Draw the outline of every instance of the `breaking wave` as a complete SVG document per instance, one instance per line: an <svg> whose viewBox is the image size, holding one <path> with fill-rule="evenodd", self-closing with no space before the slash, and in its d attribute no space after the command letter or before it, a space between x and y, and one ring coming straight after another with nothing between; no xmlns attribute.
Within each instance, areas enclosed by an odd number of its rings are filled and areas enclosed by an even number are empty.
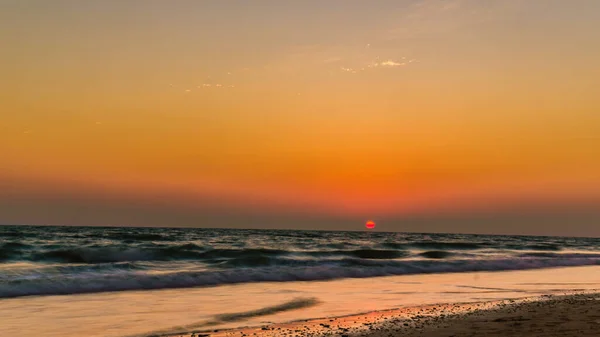
<svg viewBox="0 0 600 337"><path fill-rule="evenodd" d="M573 266L600 265L600 258L577 257L573 258L484 260L430 261L419 261L373 262L368 265L345 266L325 264L308 267L269 267L212 271L192 271L157 274L134 272L107 274L79 274L57 277L50 275L45 277L22 279L0 283L0 298L6 298L36 295L60 295L117 291L199 287L256 282L318 281L345 278L362 278L380 276L461 272L490 271L501 271Z"/></svg>

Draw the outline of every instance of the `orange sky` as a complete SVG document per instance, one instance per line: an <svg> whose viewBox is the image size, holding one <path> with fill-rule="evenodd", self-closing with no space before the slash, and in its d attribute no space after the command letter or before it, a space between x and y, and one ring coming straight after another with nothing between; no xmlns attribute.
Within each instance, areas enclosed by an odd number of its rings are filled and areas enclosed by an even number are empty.
<svg viewBox="0 0 600 337"><path fill-rule="evenodd" d="M480 1L470 0L250 2L234 1L52 1L39 1L0 3L0 37L5 47L0 53L0 154L0 183L19 191L20 198L44 196L53 202L56 195L95 196L117 201L123 196L141 202L168 197L182 205L193 205L200 200L218 200L220 205L263 212L342 215L356 218L397 217L444 212L471 213L483 208L501 211L514 205L571 209L600 201L600 65L600 4L596 1ZM31 203L7 214L5 221L30 221L40 203ZM14 194L0 192L0 200L14 200ZM59 222L69 217L58 217L47 222Z"/></svg>

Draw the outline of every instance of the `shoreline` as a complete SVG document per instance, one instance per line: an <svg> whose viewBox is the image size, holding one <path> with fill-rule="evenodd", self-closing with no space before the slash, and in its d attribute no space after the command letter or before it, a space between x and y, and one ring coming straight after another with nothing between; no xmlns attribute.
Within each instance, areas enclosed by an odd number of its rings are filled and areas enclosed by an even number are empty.
<svg viewBox="0 0 600 337"><path fill-rule="evenodd" d="M497 306L544 299L543 295L559 295L596 292L600 291L600 266L525 271L460 273L396 276L319 282L263 283L223 286L214 288L168 289L156 291L134 291L68 296L43 296L1 300L0 317L11 317L6 323L0 325L0 335L64 337L69 336L109 337L191 336L193 331L198 336L224 337L297 336L312 337L368 334L383 328L384 322L408 323L410 327L414 316L449 316L472 310L490 309Z"/></svg>
<svg viewBox="0 0 600 337"><path fill-rule="evenodd" d="M553 332L551 329L566 323L574 328L570 330L561 329L561 336L598 336L597 330L600 330L600 290L566 292L561 295L550 294L546 295L488 301L457 303L444 303L367 312L338 317L329 317L254 326L248 326L231 329L203 330L195 330L173 333L144 335L148 337L220 337L245 336L267 337L288 336L309 337L332 336L350 337L361 336L367 337L410 336L475 336L479 335L516 336L547 336ZM598 303L589 307L588 303Z"/></svg>

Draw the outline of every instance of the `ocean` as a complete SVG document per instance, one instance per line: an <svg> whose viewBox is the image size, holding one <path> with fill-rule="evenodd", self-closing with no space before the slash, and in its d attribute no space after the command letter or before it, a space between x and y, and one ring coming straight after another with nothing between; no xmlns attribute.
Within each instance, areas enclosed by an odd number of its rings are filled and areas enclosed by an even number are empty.
<svg viewBox="0 0 600 337"><path fill-rule="evenodd" d="M196 287L217 287L225 285L273 282L283 283L407 275L491 271L523 270L556 267L600 265L600 238L586 238L470 235L460 234L385 233L372 231L342 232L323 231L177 228L57 227L41 226L0 226L0 299L19 297L168 289L180 289Z"/></svg>

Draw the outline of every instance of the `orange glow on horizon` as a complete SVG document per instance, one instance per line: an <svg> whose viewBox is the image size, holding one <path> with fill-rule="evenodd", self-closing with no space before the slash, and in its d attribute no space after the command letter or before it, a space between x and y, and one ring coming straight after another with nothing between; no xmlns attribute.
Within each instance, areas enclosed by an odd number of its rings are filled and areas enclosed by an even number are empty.
<svg viewBox="0 0 600 337"><path fill-rule="evenodd" d="M0 54L2 109L0 121L0 184L7 182L16 186L12 195L0 190L0 197L69 194L116 200L161 201L169 207L195 207L201 200L263 213L278 212L343 215L360 219L375 215L385 217L442 212L474 214L483 210L503 210L510 207L568 208L600 201L600 104L598 67L600 30L588 29L600 21L598 12L566 3L547 8L539 2L459 1L452 7L435 1L403 1L374 5L369 2L355 3L342 14L332 3L287 2L268 10L256 5L249 9L220 2L190 2L176 7L166 1L136 8L136 20L130 20L131 7L124 2L97 2L98 11L80 2L65 6L7 5L6 20L0 20L0 36L8 37L6 51ZM522 13L531 13L527 27L509 24L522 21ZM310 28L303 23L319 17ZM224 20L214 20L214 13L221 13ZM36 212L24 207L23 214ZM356 26L357 16L365 20Z"/></svg>

